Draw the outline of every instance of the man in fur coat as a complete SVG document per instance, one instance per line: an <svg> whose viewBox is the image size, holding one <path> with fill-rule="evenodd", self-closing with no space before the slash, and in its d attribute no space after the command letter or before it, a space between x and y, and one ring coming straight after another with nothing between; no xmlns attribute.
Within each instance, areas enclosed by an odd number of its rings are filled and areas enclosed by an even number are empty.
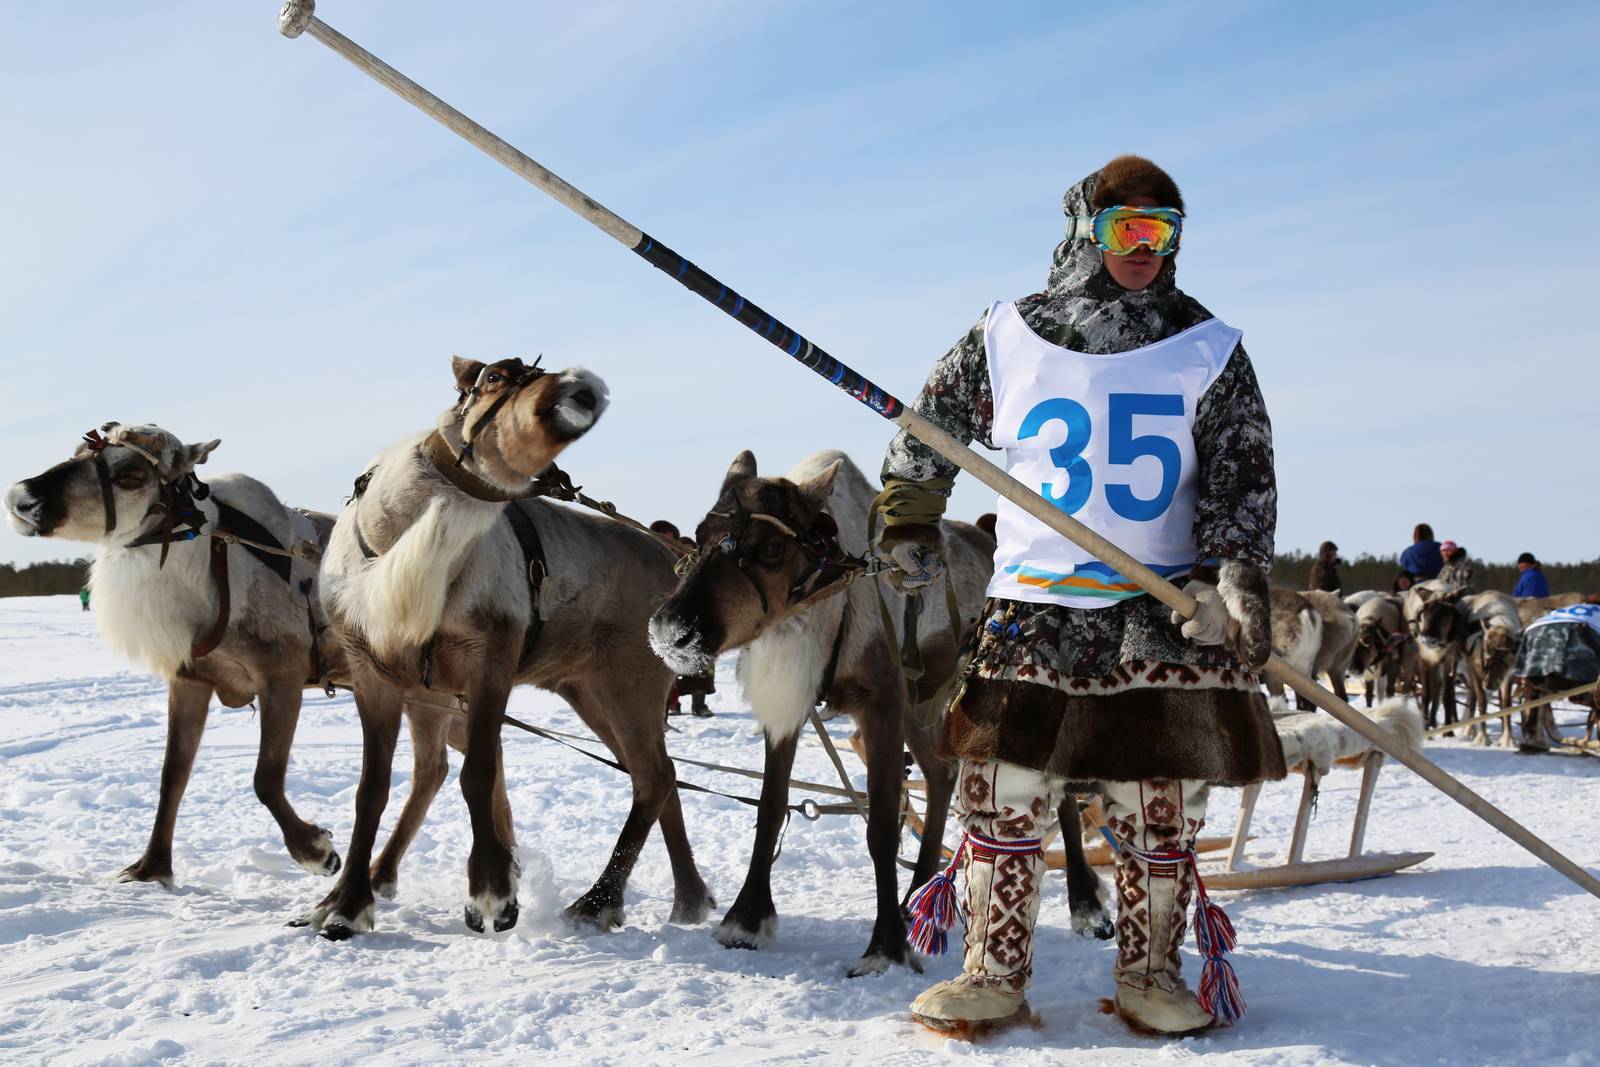
<svg viewBox="0 0 1600 1067"><path fill-rule="evenodd" d="M956 862L964 871L964 973L918 996L912 1014L938 1031L966 1034L1031 1020L1024 993L1030 978L1043 858L1040 850L1069 782L1099 781L1117 844L1116 1007L1135 1028L1184 1034L1239 1015L1230 971L1203 985L1207 1009L1180 977L1180 954L1197 877L1190 848L1203 823L1210 784L1239 785L1285 776L1282 752L1255 674L1270 654L1266 572L1272 559L1276 503L1270 424L1249 358L1234 331L1174 285L1175 254L1183 201L1174 180L1149 160L1123 155L1067 191L1068 238L1056 248L1046 291L996 305L934 367L914 408L962 441L1004 449L1009 472L1197 597L1201 611L1188 622L1003 498L999 501L996 564L972 659L948 709L942 743L946 756L960 759L956 808L966 834ZM896 567L890 577L903 589L930 584L942 570L937 522L957 469L904 431L887 449L879 511L885 525L874 551Z"/></svg>

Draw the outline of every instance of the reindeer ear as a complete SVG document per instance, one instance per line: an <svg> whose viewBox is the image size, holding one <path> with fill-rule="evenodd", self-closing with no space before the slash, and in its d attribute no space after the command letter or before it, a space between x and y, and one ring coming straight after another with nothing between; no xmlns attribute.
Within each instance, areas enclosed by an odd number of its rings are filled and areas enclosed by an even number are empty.
<svg viewBox="0 0 1600 1067"><path fill-rule="evenodd" d="M752 452L747 449L739 453L734 459L725 477L722 487L724 493L737 484L756 476L757 470L756 460Z"/></svg>
<svg viewBox="0 0 1600 1067"><path fill-rule="evenodd" d="M181 446L175 459L175 474L191 470L196 466L206 462L209 456L221 443L220 439L214 439L208 442L196 444L188 444Z"/></svg>
<svg viewBox="0 0 1600 1067"><path fill-rule="evenodd" d="M463 393L471 390L476 384L485 364L479 361L453 355L451 360L453 373L456 386Z"/></svg>
<svg viewBox="0 0 1600 1067"><path fill-rule="evenodd" d="M827 468L797 486L802 497L810 507L820 511L830 496L835 479L842 465L843 459L836 459Z"/></svg>

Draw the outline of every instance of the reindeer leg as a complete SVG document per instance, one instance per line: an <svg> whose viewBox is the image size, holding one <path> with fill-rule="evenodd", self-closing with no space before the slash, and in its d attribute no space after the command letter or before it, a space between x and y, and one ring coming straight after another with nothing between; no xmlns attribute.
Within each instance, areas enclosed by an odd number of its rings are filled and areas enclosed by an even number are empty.
<svg viewBox="0 0 1600 1067"><path fill-rule="evenodd" d="M639 854L668 799L677 792L674 768L665 748L664 731L658 727L660 712L652 712L640 720L649 724L653 733L647 737L633 731L617 731L611 725L618 709L627 707L628 695L605 683L596 691L583 686L576 690L574 708L629 770L634 791L630 811L606 865L591 889L566 909L568 919L604 930L620 928L624 917L624 889ZM649 701L653 709L659 704L654 694Z"/></svg>
<svg viewBox="0 0 1600 1067"><path fill-rule="evenodd" d="M776 931L777 919L770 886L774 855L788 812L789 785L799 737L798 730L787 738L778 740L766 735L763 776L752 855L746 878L733 904L725 915L715 934L718 941L728 948L756 949L771 941Z"/></svg>
<svg viewBox="0 0 1600 1067"><path fill-rule="evenodd" d="M1450 725L1459 721L1456 687L1456 675L1455 664L1452 659L1445 665L1443 679L1443 693L1445 722ZM1445 736L1455 736L1453 731Z"/></svg>
<svg viewBox="0 0 1600 1067"><path fill-rule="evenodd" d="M861 732L867 759L867 844L875 875L876 917L868 948L848 973L852 977L882 973L892 964L901 964L921 972L921 964L908 942L906 918L899 901L897 862L900 836L900 801L904 772L904 718L908 709L887 701L867 705L854 716Z"/></svg>
<svg viewBox="0 0 1600 1067"><path fill-rule="evenodd" d="M156 881L170 889L173 884L171 850L177 812L191 772L207 716L214 687L198 680L176 678L170 681L166 747L162 765L159 798L155 822L144 855L117 875L118 882Z"/></svg>
<svg viewBox="0 0 1600 1067"><path fill-rule="evenodd" d="M371 878L375 895L391 900L397 891L398 871L402 859L421 827L432 802L448 776L449 764L446 741L453 716L430 709L407 704L404 709L413 749L413 775L410 791L396 825L372 869Z"/></svg>
<svg viewBox="0 0 1600 1067"><path fill-rule="evenodd" d="M674 768L673 783L659 816L659 827L669 856L674 878L674 904L668 922L695 925L705 921L716 904L698 869L686 830Z"/></svg>
<svg viewBox="0 0 1600 1067"><path fill-rule="evenodd" d="M902 906L908 904L910 896L937 873L944 861L943 840L955 778L955 767L938 757L934 731L908 722L905 729L906 739L916 762L923 772L926 806L922 838L915 867Z"/></svg>
<svg viewBox="0 0 1600 1067"><path fill-rule="evenodd" d="M510 645L506 632L492 635L484 661L479 664L467 696L467 744L460 777L461 789L469 811L473 839L467 867L469 897L465 907L465 922L471 930L482 933L489 923L497 933L516 925L519 912L517 897L518 871L513 851L504 838L505 829L496 818L496 795L504 796L504 782L501 764L500 731L512 684L510 665L516 661L514 652L496 645Z"/></svg>
<svg viewBox="0 0 1600 1067"><path fill-rule="evenodd" d="M388 800L391 785L392 761L402 715L401 692L372 677L369 668L355 671L355 698L363 732L363 759L351 839L339 882L313 911L290 925L316 925L325 939L339 941L373 928L376 908L371 880L371 855L380 820Z"/></svg>
<svg viewBox="0 0 1600 1067"><path fill-rule="evenodd" d="M300 713L303 690L302 672L296 671L289 676L271 678L261 695L261 741L253 782L255 795L273 816L281 830L288 853L303 869L315 875L326 876L337 873L341 864L331 833L301 819L287 799L285 785L288 761Z"/></svg>
<svg viewBox="0 0 1600 1067"><path fill-rule="evenodd" d="M1083 844L1083 827L1076 795L1066 792L1059 809L1059 822L1066 861L1065 872L1067 882L1072 928L1078 933L1106 941L1115 936L1114 924L1108 908L1103 884L1088 863Z"/></svg>

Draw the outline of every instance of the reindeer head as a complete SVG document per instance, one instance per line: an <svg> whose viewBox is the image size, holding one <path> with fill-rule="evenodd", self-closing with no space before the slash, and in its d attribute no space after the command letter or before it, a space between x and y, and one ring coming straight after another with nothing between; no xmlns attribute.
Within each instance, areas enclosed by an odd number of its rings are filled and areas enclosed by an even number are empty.
<svg viewBox="0 0 1600 1067"><path fill-rule="evenodd" d="M1479 653L1484 670L1485 677L1492 679L1502 678L1513 667L1520 642L1520 636L1512 631L1508 626L1489 626L1484 630L1482 647Z"/></svg>
<svg viewBox="0 0 1600 1067"><path fill-rule="evenodd" d="M1353 670L1362 671L1377 666L1384 661L1391 648L1389 631L1377 620L1367 620L1358 625L1352 663Z"/></svg>
<svg viewBox="0 0 1600 1067"><path fill-rule="evenodd" d="M748 644L768 628L796 613L796 605L824 582L831 563L839 557L834 520L825 509L839 466L839 460L801 485L782 478L757 478L755 456L744 450L731 463L715 505L696 528L697 554L691 558L672 595L650 618L651 647L674 670L687 676L705 672L719 653Z"/></svg>
<svg viewBox="0 0 1600 1067"><path fill-rule="evenodd" d="M1460 645L1466 637L1466 614L1458 592L1427 596L1416 616L1417 637L1420 645L1425 652L1439 654L1453 645Z"/></svg>
<svg viewBox="0 0 1600 1067"><path fill-rule="evenodd" d="M22 536L52 537L111 545L123 544L150 528L150 519L167 505L174 488L191 479L195 467L206 460L221 440L186 445L175 435L153 424L128 427L112 421L85 435L72 458L11 486L5 497L8 522Z"/></svg>
<svg viewBox="0 0 1600 1067"><path fill-rule="evenodd" d="M460 401L440 417L439 428L452 438L452 445L470 455L475 473L511 491L522 487L543 472L563 449L592 428L609 403L606 385L597 375L583 368L571 368L558 372L544 372L536 363L528 367L518 358L487 363L453 356L452 367Z"/></svg>

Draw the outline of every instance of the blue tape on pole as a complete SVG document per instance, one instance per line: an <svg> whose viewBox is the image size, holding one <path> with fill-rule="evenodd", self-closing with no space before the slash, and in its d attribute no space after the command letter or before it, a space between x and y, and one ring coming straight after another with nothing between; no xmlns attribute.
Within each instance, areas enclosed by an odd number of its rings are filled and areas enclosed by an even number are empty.
<svg viewBox="0 0 1600 1067"><path fill-rule="evenodd" d="M895 419L904 409L900 401L829 354L674 251L644 235L633 249L641 257L788 354L886 418ZM732 307L725 307L723 301L729 296L733 297Z"/></svg>

